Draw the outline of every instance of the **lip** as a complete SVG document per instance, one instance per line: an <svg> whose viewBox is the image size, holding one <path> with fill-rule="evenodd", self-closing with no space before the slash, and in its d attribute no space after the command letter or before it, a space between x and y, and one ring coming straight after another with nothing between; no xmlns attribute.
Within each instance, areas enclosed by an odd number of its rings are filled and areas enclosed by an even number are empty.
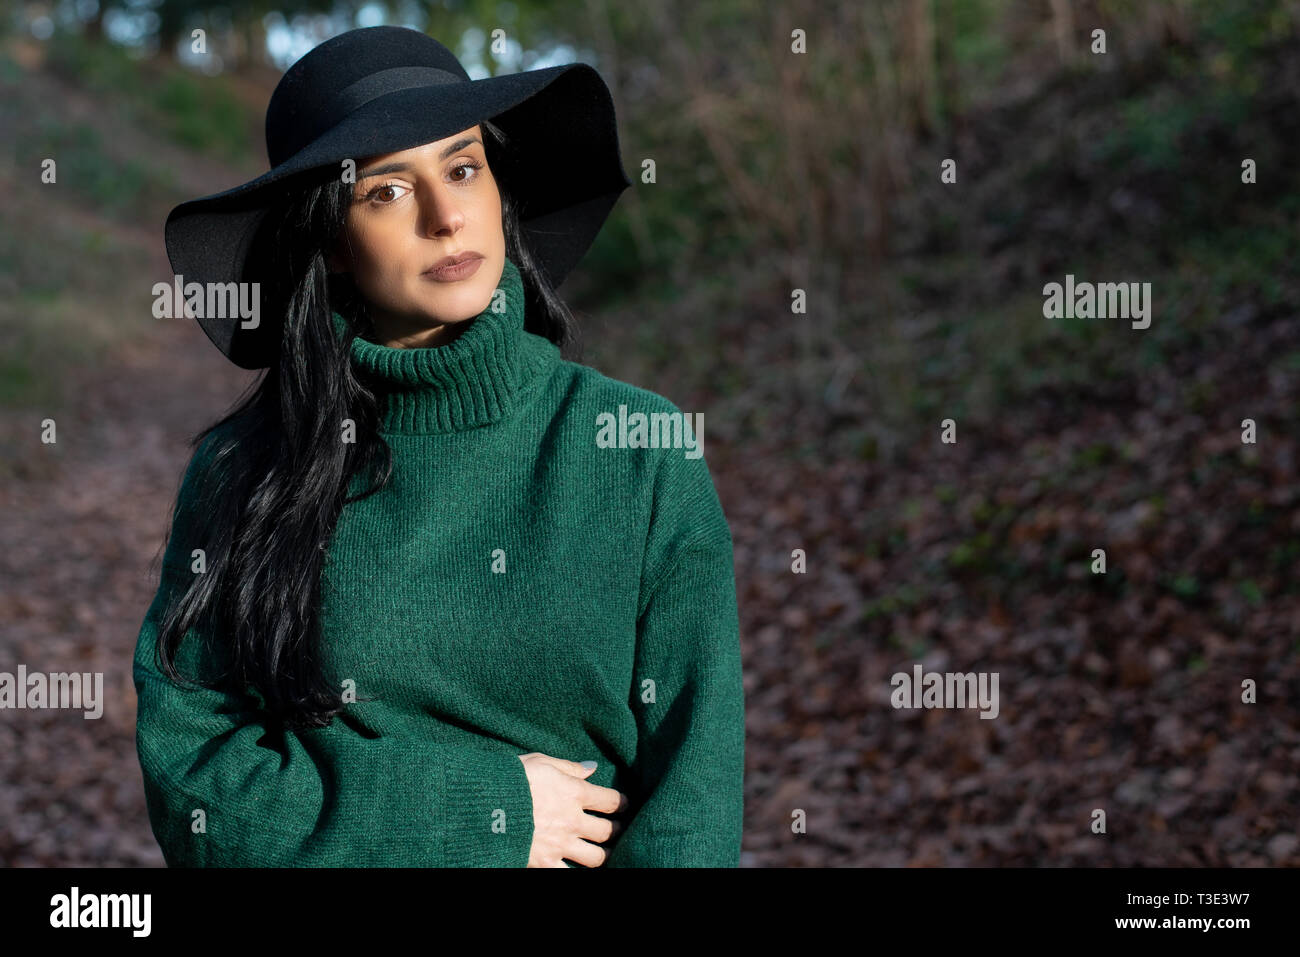
<svg viewBox="0 0 1300 957"><path fill-rule="evenodd" d="M468 251L446 257L426 270L423 275L434 280L444 282L453 282L467 278L475 273L484 260L483 255L472 251Z"/></svg>

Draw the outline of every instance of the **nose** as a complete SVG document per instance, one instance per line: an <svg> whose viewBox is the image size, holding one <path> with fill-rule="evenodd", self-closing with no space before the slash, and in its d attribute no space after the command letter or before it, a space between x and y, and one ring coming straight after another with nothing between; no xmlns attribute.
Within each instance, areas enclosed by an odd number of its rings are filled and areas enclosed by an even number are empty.
<svg viewBox="0 0 1300 957"><path fill-rule="evenodd" d="M452 189L439 184L431 184L418 196L419 202L420 227L424 236L446 236L453 235L465 225L465 215L458 198Z"/></svg>

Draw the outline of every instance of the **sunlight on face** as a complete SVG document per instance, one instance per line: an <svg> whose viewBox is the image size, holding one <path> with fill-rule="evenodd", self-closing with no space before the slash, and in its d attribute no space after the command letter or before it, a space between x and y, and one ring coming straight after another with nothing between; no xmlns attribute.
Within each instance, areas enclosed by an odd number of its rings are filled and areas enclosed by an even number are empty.
<svg viewBox="0 0 1300 957"><path fill-rule="evenodd" d="M456 336L456 326L486 310L502 275L505 253L501 200L495 180L487 164L479 125L450 137L407 150L358 159L353 200L341 238L329 257L330 269L352 272L357 288L369 303L379 342L396 347L435 346ZM480 254L477 269L462 277L443 273L439 279L426 271L445 258L466 253Z"/></svg>

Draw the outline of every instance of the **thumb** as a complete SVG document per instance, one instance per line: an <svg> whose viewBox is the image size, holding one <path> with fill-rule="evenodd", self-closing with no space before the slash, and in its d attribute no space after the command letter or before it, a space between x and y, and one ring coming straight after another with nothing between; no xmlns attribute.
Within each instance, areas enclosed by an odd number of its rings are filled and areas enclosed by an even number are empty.
<svg viewBox="0 0 1300 957"><path fill-rule="evenodd" d="M572 775L584 778L590 775L597 768L597 762L593 760L590 761L578 762L569 761L565 762L568 766Z"/></svg>

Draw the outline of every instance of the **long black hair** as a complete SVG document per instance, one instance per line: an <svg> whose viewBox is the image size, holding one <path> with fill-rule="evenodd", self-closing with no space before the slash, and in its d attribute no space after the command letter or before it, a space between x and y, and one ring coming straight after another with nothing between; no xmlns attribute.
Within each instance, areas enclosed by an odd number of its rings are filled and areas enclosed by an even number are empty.
<svg viewBox="0 0 1300 957"><path fill-rule="evenodd" d="M188 630L197 627L215 661L225 665L216 682L243 696L251 689L272 719L294 729L326 726L344 709L341 689L328 682L319 664L318 600L326 549L344 504L380 491L393 473L391 450L379 432L384 398L379 385L356 375L349 359L352 338L373 332L364 301L347 273L329 274L325 256L343 229L355 187L329 168L308 173L267 215L255 246L262 257L263 297L284 319L278 359L231 412L197 434L190 446L204 449L204 467L194 490L183 550L203 548L207 569L170 595L158 629L155 656L160 670L174 681L190 680L176 668L177 649ZM519 268L525 289L525 328L552 341L568 354L576 344L574 317L540 270L519 227L517 202L509 193L509 171L515 158L502 130L485 120L484 152L501 194L506 254ZM350 417L355 423L355 443L339 441L340 424ZM369 475L369 487L348 498L353 477ZM332 324L335 310L349 323L342 337Z"/></svg>

